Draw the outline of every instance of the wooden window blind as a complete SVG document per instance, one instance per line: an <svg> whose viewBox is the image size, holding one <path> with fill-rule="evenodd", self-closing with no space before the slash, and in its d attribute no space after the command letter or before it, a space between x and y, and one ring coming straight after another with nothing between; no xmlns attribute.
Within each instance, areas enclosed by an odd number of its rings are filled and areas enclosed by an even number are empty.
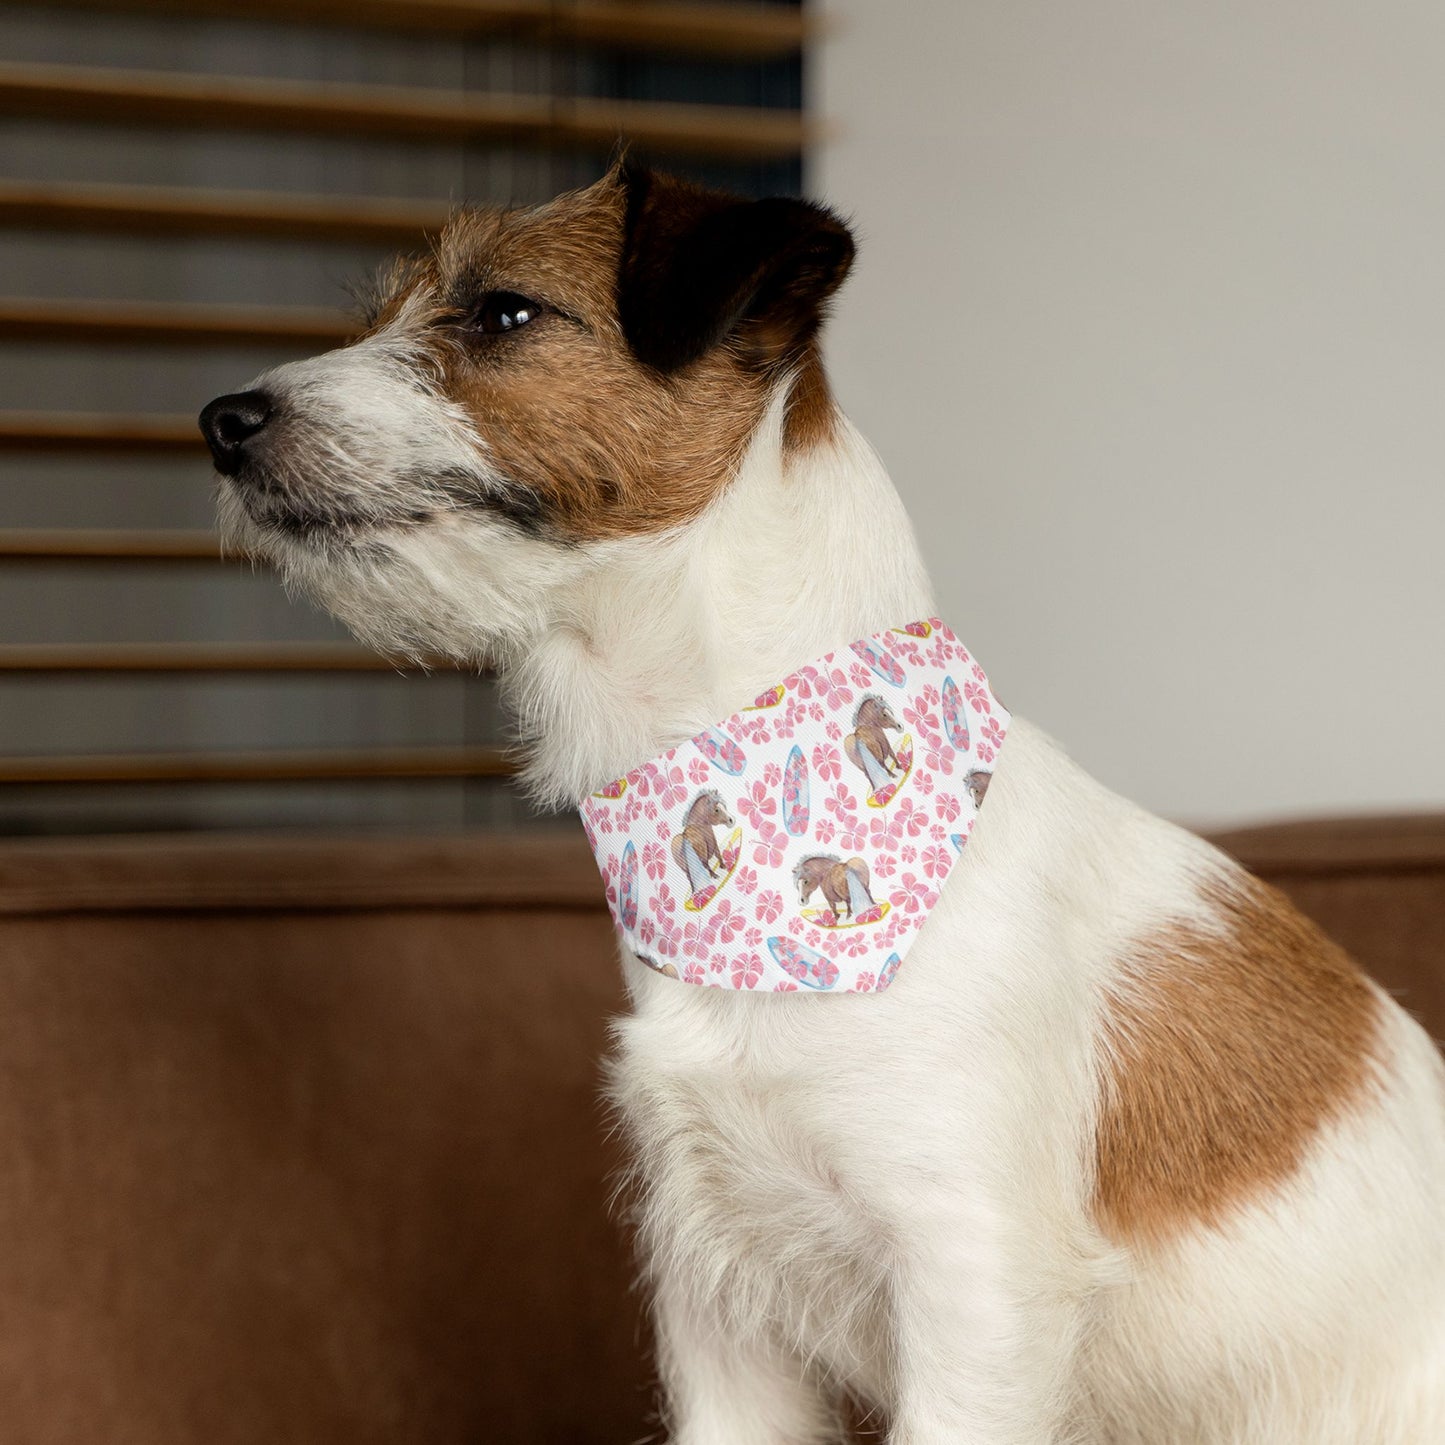
<svg viewBox="0 0 1445 1445"><path fill-rule="evenodd" d="M794 193L814 130L801 107L801 60L812 35L800 4L713 0L56 0L0 10L0 833L294 825L458 826L526 821L490 680L443 669L409 671L360 649L326 618L285 598L274 577L220 556L211 530L210 470L194 418L202 403L274 364L341 343L355 325L343 287L437 230L456 201L527 203L595 178L620 134L678 170L749 193Z"/></svg>

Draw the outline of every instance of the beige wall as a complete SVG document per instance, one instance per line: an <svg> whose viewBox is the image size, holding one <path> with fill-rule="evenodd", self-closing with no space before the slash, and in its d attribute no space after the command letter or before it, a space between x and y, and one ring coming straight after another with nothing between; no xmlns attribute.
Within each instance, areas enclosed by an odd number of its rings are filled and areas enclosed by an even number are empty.
<svg viewBox="0 0 1445 1445"><path fill-rule="evenodd" d="M915 516L946 607L1013 708L1045 726L1103 780L1167 815L1202 822L1317 812L1445 806L1445 7L1402 0L1228 0L1208 5L826 0L837 30L812 71L812 102L844 131L817 159L810 187L854 217L862 256L831 327L830 358L840 398L883 453Z"/></svg>

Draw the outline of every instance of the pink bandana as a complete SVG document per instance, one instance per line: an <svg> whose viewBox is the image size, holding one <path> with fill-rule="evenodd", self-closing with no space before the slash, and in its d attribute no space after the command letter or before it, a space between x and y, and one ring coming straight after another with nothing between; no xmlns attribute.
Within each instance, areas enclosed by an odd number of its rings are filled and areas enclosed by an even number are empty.
<svg viewBox="0 0 1445 1445"><path fill-rule="evenodd" d="M947 626L934 619L876 634L800 668L732 717L628 773L581 803L584 827L605 881L609 906L625 945L651 968L688 983L743 990L873 992L887 988L970 833L1010 720L980 669Z"/></svg>

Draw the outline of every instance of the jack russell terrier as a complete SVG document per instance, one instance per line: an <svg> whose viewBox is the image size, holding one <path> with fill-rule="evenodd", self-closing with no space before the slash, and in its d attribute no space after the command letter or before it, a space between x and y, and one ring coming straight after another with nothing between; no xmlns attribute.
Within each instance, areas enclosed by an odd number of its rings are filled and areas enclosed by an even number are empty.
<svg viewBox="0 0 1445 1445"><path fill-rule="evenodd" d="M631 1140L670 1437L677 1445L808 1445L838 1439L846 1400L875 1411L894 1445L1411 1445L1445 1441L1445 1068L1425 1032L1281 897L1203 842L1112 795L996 700L981 669L939 618L909 522L877 456L832 403L817 334L855 251L847 227L827 209L792 199L740 200L623 162L594 186L530 210L460 212L430 254L390 273L360 341L269 373L201 413L218 472L223 530L385 652L495 666L528 748L527 782L545 802L581 804L620 932L633 1012L617 1025L611 1092Z"/></svg>

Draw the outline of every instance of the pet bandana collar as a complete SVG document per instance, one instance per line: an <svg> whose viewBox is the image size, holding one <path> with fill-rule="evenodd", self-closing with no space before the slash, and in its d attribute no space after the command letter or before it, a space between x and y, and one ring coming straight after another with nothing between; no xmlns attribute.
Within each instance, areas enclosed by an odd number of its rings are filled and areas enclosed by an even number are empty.
<svg viewBox="0 0 1445 1445"><path fill-rule="evenodd" d="M688 983L738 990L876 992L888 987L970 833L1010 721L982 671L948 627L933 619L875 634L800 668L732 717L631 771L581 803L583 825L603 876L611 912L624 944L652 969Z"/></svg>

